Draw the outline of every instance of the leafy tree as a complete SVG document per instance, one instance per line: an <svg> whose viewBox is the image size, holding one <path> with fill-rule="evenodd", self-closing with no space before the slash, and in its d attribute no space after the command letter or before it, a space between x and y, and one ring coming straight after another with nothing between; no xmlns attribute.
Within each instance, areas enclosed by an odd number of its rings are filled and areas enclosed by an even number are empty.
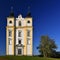
<svg viewBox="0 0 60 60"><path fill-rule="evenodd" d="M41 54L42 55L45 57L51 57L54 53L55 52L57 47L54 40L49 38L48 36L41 36L41 38L40 45L38 47L39 51Z"/></svg>

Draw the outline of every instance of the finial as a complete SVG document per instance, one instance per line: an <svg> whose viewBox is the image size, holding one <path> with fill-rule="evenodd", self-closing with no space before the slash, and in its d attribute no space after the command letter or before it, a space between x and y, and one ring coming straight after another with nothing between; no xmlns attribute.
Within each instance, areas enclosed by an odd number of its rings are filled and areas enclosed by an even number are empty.
<svg viewBox="0 0 60 60"><path fill-rule="evenodd" d="M28 6L28 12L30 12L30 6Z"/></svg>
<svg viewBox="0 0 60 60"><path fill-rule="evenodd" d="M28 12L26 17L31 17L30 6L28 6Z"/></svg>
<svg viewBox="0 0 60 60"><path fill-rule="evenodd" d="M11 8L10 17L14 17L13 6L11 6Z"/></svg>

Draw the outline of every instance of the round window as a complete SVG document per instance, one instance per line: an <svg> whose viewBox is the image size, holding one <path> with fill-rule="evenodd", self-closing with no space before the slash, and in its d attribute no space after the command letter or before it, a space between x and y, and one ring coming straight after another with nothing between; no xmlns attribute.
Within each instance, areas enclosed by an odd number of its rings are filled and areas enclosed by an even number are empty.
<svg viewBox="0 0 60 60"><path fill-rule="evenodd" d="M12 23L12 21L9 21L9 23Z"/></svg>
<svg viewBox="0 0 60 60"><path fill-rule="evenodd" d="M27 21L27 23L30 23L30 21Z"/></svg>

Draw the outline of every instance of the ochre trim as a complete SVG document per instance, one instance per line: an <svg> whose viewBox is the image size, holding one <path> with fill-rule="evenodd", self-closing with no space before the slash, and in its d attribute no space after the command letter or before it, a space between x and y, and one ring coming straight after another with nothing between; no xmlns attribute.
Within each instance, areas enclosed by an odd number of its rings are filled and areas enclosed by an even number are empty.
<svg viewBox="0 0 60 60"><path fill-rule="evenodd" d="M13 27L12 34L12 44L13 42L12 46L13 44L12 48L13 50L12 51L14 56L14 34L15 36L14 32L14 28Z"/></svg>
<svg viewBox="0 0 60 60"><path fill-rule="evenodd" d="M15 28L15 26L6 26L6 28Z"/></svg>
<svg viewBox="0 0 60 60"><path fill-rule="evenodd" d="M16 26L16 29L21 28L34 28L31 26L23 26L25 27L21 26L23 27L18 26L17 28Z"/></svg>
<svg viewBox="0 0 60 60"><path fill-rule="evenodd" d="M9 51L8 46L8 29L11 29L12 27L12 55L14 55L14 28L16 27L12 26L10 27L6 26L6 55L9 55L9 53L8 49Z"/></svg>
<svg viewBox="0 0 60 60"><path fill-rule="evenodd" d="M20 28L34 28L31 26L21 26L23 27L19 26L18 27L12 26L6 26L6 28L17 28L15 29Z"/></svg>
<svg viewBox="0 0 60 60"><path fill-rule="evenodd" d="M25 32L24 35L24 47L25 45L24 50L24 55L27 55L27 46L26 43L27 45L26 37L27 39L26 32L27 34L26 29L25 27L24 32Z"/></svg>

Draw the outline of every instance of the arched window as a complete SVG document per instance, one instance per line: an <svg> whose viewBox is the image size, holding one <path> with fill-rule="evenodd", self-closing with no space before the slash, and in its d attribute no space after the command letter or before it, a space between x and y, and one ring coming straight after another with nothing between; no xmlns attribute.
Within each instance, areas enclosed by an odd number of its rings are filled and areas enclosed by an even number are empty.
<svg viewBox="0 0 60 60"><path fill-rule="evenodd" d="M21 25L21 21L20 20L18 24L19 24L20 27Z"/></svg>
<svg viewBox="0 0 60 60"><path fill-rule="evenodd" d="M8 34L10 38L12 35L12 31L10 30L8 30Z"/></svg>
<svg viewBox="0 0 60 60"><path fill-rule="evenodd" d="M21 44L21 39L19 39L18 42L18 44Z"/></svg>
<svg viewBox="0 0 60 60"><path fill-rule="evenodd" d="M19 29L18 33L18 37L21 37L21 33L22 33Z"/></svg>
<svg viewBox="0 0 60 60"><path fill-rule="evenodd" d="M30 30L27 30L27 36L30 36Z"/></svg>
<svg viewBox="0 0 60 60"><path fill-rule="evenodd" d="M10 38L8 38L8 42L10 46L12 43L12 39Z"/></svg>

